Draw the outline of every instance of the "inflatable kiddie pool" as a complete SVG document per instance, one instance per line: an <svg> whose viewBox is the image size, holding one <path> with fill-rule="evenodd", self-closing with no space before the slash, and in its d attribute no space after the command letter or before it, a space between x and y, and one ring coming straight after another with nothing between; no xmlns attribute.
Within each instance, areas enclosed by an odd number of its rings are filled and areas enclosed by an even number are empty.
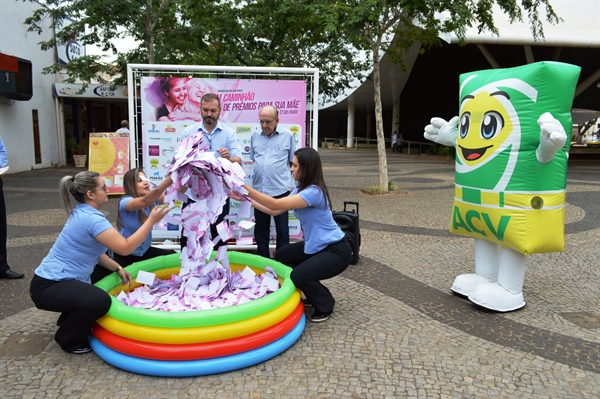
<svg viewBox="0 0 600 399"><path fill-rule="evenodd" d="M230 267L235 270L249 266L258 274L264 272L265 265L271 267L279 277L280 286L278 290L263 297L246 303L222 308L181 312L170 312L137 308L125 305L114 297L124 290L130 290L129 286L122 286L118 275L112 274L95 284L112 295L112 304L108 314L98 320L89 343L97 355L109 364L128 371L147 375L173 377L195 376L213 374L244 368L267 360L281 353L291 346L301 335L305 325L305 318L299 292L289 277L292 269L278 262L255 255L228 251ZM180 271L179 253L136 263L126 268L135 280L140 270L155 273L157 277L165 279ZM131 290L141 285L133 283Z"/></svg>

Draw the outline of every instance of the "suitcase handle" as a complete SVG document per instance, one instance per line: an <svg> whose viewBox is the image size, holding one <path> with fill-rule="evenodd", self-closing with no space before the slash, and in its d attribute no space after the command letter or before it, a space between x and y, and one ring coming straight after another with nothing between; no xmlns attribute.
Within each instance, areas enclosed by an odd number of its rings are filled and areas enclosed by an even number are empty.
<svg viewBox="0 0 600 399"><path fill-rule="evenodd" d="M358 214L359 212L359 203L355 201L344 201L344 210L346 213L347 209L347 205L354 205L356 209L356 213L354 210L350 211L350 212Z"/></svg>

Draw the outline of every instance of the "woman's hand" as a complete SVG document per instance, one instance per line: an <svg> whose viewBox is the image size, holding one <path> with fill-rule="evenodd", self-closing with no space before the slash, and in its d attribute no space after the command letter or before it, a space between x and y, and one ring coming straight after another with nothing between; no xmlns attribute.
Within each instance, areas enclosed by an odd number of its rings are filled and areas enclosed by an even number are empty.
<svg viewBox="0 0 600 399"><path fill-rule="evenodd" d="M132 281L132 277L130 273L128 272L123 268L119 268L116 272L121 279L122 280L122 284L123 286L129 283L129 287L131 288Z"/></svg>
<svg viewBox="0 0 600 399"><path fill-rule="evenodd" d="M153 208L148 218L149 222L150 220L152 224L154 224L158 222L164 218L173 208L168 206L169 205L163 204L165 205L159 205Z"/></svg>
<svg viewBox="0 0 600 399"><path fill-rule="evenodd" d="M239 194L232 192L228 194L228 197L237 201L243 201L242 197Z"/></svg>

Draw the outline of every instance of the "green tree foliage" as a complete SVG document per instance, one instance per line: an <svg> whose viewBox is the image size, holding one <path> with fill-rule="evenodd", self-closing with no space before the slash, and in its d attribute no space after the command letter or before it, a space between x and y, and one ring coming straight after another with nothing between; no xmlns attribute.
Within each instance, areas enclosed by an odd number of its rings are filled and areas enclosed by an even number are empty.
<svg viewBox="0 0 600 399"><path fill-rule="evenodd" d="M542 23L538 16L543 5L546 10L546 18L551 22L558 22L558 18L547 0L383 0L314 0L309 7L314 10L314 14L325 31L342 37L355 48L370 52L374 90L375 118L379 160L379 186L386 192L388 179L382 115L380 74L379 70L380 54L384 52L403 67L402 59L416 40L426 47L438 43L438 32L454 32L462 41L468 28L476 26L480 32L487 31L498 33L493 20L492 6L496 3L509 18L511 22L523 20L522 9L527 12L534 39L543 37Z"/></svg>

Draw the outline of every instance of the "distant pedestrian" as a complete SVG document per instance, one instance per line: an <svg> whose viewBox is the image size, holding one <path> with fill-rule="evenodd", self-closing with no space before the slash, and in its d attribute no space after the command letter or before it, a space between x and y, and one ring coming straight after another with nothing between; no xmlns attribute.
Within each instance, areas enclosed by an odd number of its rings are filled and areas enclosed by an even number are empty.
<svg viewBox="0 0 600 399"><path fill-rule="evenodd" d="M130 133L129 129L129 125L127 120L123 120L122 122L121 120L121 127L115 132L118 133Z"/></svg>
<svg viewBox="0 0 600 399"><path fill-rule="evenodd" d="M398 136L397 131L394 131L391 137L392 151L393 153L397 152Z"/></svg>
<svg viewBox="0 0 600 399"><path fill-rule="evenodd" d="M403 135L401 134L400 133L398 137L397 152L399 153L403 153L403 147L402 143L403 139Z"/></svg>

